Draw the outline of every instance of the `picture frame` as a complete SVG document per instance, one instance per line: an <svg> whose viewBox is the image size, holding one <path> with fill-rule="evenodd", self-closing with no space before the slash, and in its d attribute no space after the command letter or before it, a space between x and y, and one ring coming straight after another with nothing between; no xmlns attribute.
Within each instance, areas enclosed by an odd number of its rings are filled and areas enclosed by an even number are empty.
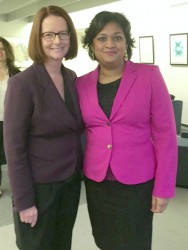
<svg viewBox="0 0 188 250"><path fill-rule="evenodd" d="M171 34L169 35L170 51L170 65L188 65L188 33L180 33L178 34Z"/></svg>
<svg viewBox="0 0 188 250"><path fill-rule="evenodd" d="M154 56L154 37L152 36L140 36L139 39L139 55L140 63L150 64L154 64L155 59Z"/></svg>

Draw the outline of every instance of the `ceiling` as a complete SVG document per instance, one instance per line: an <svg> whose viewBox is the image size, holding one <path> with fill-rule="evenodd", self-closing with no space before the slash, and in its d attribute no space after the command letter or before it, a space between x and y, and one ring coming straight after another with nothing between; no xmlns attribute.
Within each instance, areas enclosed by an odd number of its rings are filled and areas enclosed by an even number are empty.
<svg viewBox="0 0 188 250"><path fill-rule="evenodd" d="M9 22L14 21L20 19L24 19L29 22L32 21L33 15L42 7L50 5L57 5L62 7L69 13L89 8L114 2L119 1L117 0L106 0L108 1L100 0L51 0L53 1L47 0L12 0L14 1L6 0L0 0L0 21Z"/></svg>
<svg viewBox="0 0 188 250"><path fill-rule="evenodd" d="M19 19L23 19L27 22L31 22L33 19L34 14L42 7L50 5L57 5L62 7L70 13L102 5L114 2L123 1L121 0L11 0L13 1L7 0L0 0L0 21L7 22L15 21ZM167 1L171 7L174 7L182 5L186 5L188 4L188 0L167 0ZM156 0L147 0L150 1L158 1ZM128 1L126 2L131 1L133 0L127 0Z"/></svg>

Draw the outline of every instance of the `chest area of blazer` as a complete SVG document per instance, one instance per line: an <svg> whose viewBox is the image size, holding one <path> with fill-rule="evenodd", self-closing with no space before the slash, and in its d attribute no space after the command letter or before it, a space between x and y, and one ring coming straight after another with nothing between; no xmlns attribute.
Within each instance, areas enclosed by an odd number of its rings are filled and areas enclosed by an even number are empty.
<svg viewBox="0 0 188 250"><path fill-rule="evenodd" d="M124 82L121 82L117 92L113 101L113 105L112 106L110 119L113 120L114 118L135 120L136 119L145 119L145 120L149 119L150 106L151 96L151 86L146 82L140 80L135 77L132 81L124 79ZM90 84L87 82L78 87L78 91L80 104L83 115L85 121L89 121L91 119L95 119L99 120L103 119L107 120L105 115L99 104L98 94L97 89L97 84L95 83Z"/></svg>
<svg viewBox="0 0 188 250"><path fill-rule="evenodd" d="M33 107L32 122L34 126L38 126L43 127L41 126L52 128L57 127L55 128L70 127L76 129L81 120L81 116L80 112L78 108L78 101L76 97L76 91L73 89L74 85L69 88L67 93L68 97L71 101L71 107L63 100L55 86L54 87L52 82L47 85L41 86L40 84L36 84L33 88L31 100Z"/></svg>

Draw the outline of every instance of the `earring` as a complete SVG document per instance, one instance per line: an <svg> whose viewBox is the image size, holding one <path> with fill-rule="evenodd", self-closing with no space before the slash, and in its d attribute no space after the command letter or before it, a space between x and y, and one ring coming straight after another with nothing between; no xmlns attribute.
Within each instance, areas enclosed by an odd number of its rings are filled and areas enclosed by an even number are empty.
<svg viewBox="0 0 188 250"><path fill-rule="evenodd" d="M96 59L93 49L91 49L91 56L93 60L97 60Z"/></svg>
<svg viewBox="0 0 188 250"><path fill-rule="evenodd" d="M124 59L126 61L128 61L128 55L127 50L125 50Z"/></svg>
<svg viewBox="0 0 188 250"><path fill-rule="evenodd" d="M93 50L92 53L92 59L95 60L95 56Z"/></svg>

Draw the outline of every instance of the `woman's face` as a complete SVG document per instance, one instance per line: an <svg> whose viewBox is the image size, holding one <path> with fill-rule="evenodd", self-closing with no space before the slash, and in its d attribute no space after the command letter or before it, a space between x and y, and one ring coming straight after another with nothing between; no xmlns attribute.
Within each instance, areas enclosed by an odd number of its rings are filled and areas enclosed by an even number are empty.
<svg viewBox="0 0 188 250"><path fill-rule="evenodd" d="M50 15L43 20L42 25L42 35L43 33L42 40L42 45L44 52L48 58L47 61L62 61L62 60L66 55L69 50L70 44L70 38L67 24L64 18L57 16ZM54 41L52 37L54 35L51 33L59 33L60 31L61 40L59 36L60 35L55 35Z"/></svg>
<svg viewBox="0 0 188 250"><path fill-rule="evenodd" d="M6 53L2 42L0 42L0 62L5 62L7 59Z"/></svg>
<svg viewBox="0 0 188 250"><path fill-rule="evenodd" d="M127 47L126 42L126 41L122 28L115 22L111 22L104 26L104 27L97 35L94 39L93 42L93 51L95 56L99 62L100 64L107 65L116 65L121 64L124 59L125 51Z"/></svg>

